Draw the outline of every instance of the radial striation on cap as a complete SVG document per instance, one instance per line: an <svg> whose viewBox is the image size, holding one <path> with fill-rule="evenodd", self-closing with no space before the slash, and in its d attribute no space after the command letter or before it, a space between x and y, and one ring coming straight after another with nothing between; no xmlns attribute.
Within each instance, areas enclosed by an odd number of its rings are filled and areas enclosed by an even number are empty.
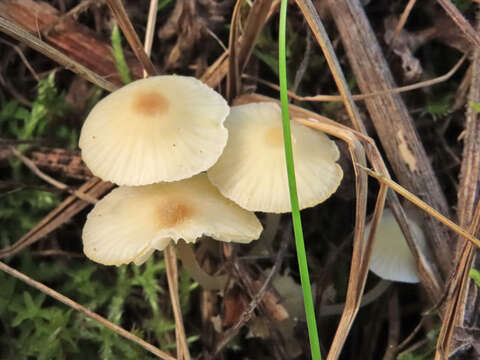
<svg viewBox="0 0 480 360"><path fill-rule="evenodd" d="M291 212L283 139L281 109L276 103L253 103L233 107L224 125L229 129L229 139L223 154L215 165L208 170L208 175L213 184L218 187L221 193L247 210L275 213ZM339 151L335 143L322 133L291 121L291 127L294 162L300 209L311 207L323 202L335 192L339 185L343 176L343 171L336 162L339 157Z"/></svg>
<svg viewBox="0 0 480 360"><path fill-rule="evenodd" d="M415 283L419 282L416 267L415 260L400 228L391 210L385 209L376 234L370 262L370 270L378 276L384 279L398 282ZM424 235L420 227L413 221L407 218L407 221L413 234L420 245L425 243ZM370 228L370 223L366 229L365 236L367 236Z"/></svg>
<svg viewBox="0 0 480 360"><path fill-rule="evenodd" d="M120 187L115 189L96 204L93 210L89 213L82 233L84 252L91 260L107 265L119 265L131 262L142 263L155 250L163 250L171 240L176 241L183 239L187 242L192 242L204 235L223 241L231 242L247 243L258 238L263 228L254 213L245 210L222 196L210 182L204 173L182 181L134 187Z"/></svg>
<svg viewBox="0 0 480 360"><path fill-rule="evenodd" d="M208 169L217 161L227 142L228 132L223 123L230 110L222 96L195 78L183 76L170 75L152 77L130 83L104 98L92 109L81 130L79 145L82 151L82 158L93 173L100 178L122 185L145 185L163 181L174 181L190 177Z"/></svg>

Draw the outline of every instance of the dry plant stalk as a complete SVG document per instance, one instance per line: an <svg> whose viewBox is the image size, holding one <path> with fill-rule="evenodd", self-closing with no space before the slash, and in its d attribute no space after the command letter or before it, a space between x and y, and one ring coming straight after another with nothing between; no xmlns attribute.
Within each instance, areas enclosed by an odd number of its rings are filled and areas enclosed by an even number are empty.
<svg viewBox="0 0 480 360"><path fill-rule="evenodd" d="M183 360L181 359L189 360L191 359L189 351L182 317L180 304L178 294L178 271L175 251L172 245L170 243L164 251L164 255L170 296L172 306L175 320L175 326L177 349L177 360Z"/></svg>
<svg viewBox="0 0 480 360"><path fill-rule="evenodd" d="M143 46L136 32L135 31L121 0L105 0L117 21L129 44L135 54L137 58L141 63L144 69L149 75L153 76L159 74L145 51Z"/></svg>
<svg viewBox="0 0 480 360"><path fill-rule="evenodd" d="M464 322L460 316L463 312L463 308L465 305L465 298L467 294L470 278L470 271L474 255L475 247L469 242L459 241L463 244L454 277L449 284L446 302L446 308L441 330L438 338L437 347L435 355L435 360L445 360L449 358L450 350L452 339L458 320ZM472 235L480 231L480 202L478 202L469 231Z"/></svg>
<svg viewBox="0 0 480 360"><path fill-rule="evenodd" d="M454 270L453 278L449 284L446 303L447 307L437 345L436 359L446 358L457 348L463 345L472 346L468 333L468 329L479 325L475 321L477 312L476 305L479 299L477 286L471 280L469 273L475 258L475 247L460 237L457 243L457 253ZM472 66L471 82L466 115L466 121L463 140L464 144L458 192L458 217L460 226L466 227L470 225L470 232L477 235L480 231L479 224L480 201L479 203L480 183L480 117L477 111L472 108L470 104L480 102L480 47L477 47L474 52ZM480 17L477 12L477 30L480 29ZM478 339L473 338L473 342L478 343ZM472 351L476 351L474 345ZM474 214L475 202L476 209Z"/></svg>
<svg viewBox="0 0 480 360"><path fill-rule="evenodd" d="M259 0L254 2L249 12L246 22L244 33L240 36L239 31L240 11L241 7L244 3L244 0L237 0L232 16L229 38L229 55L227 79L226 98L229 103L241 92L241 75L252 53L256 38L262 29L273 7L275 6L271 0Z"/></svg>

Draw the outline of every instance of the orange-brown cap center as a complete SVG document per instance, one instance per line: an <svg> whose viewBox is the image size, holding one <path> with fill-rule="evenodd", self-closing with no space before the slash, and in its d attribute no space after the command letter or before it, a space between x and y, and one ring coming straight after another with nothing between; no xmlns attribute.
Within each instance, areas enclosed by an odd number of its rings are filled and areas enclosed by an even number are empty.
<svg viewBox="0 0 480 360"><path fill-rule="evenodd" d="M275 126L277 127L272 127L267 129L264 134L264 138L267 145L273 147L278 147L283 146L283 134L282 127L279 127Z"/></svg>
<svg viewBox="0 0 480 360"><path fill-rule="evenodd" d="M136 94L133 100L133 110L139 114L147 116L160 115L167 112L169 106L169 102L167 98L160 93L155 91L144 91Z"/></svg>
<svg viewBox="0 0 480 360"><path fill-rule="evenodd" d="M157 217L158 225L162 228L170 228L181 224L188 219L191 218L194 212L192 207L184 201L177 199L173 199L169 201L161 204L158 208Z"/></svg>

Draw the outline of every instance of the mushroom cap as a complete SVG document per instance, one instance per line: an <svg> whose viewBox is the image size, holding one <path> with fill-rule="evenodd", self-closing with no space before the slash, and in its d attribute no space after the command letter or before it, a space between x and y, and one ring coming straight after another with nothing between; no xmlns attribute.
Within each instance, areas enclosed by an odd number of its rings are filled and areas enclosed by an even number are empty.
<svg viewBox="0 0 480 360"><path fill-rule="evenodd" d="M261 102L232 107L225 124L229 131L229 140L223 153L215 165L207 171L209 178L224 196L234 201L247 210L275 213L291 212L282 127L281 109L277 104ZM343 176L343 171L336 162L339 157L339 151L335 143L322 133L292 121L291 128L295 170L300 209L311 207L323 202L335 192L339 185Z"/></svg>
<svg viewBox="0 0 480 360"><path fill-rule="evenodd" d="M415 260L400 228L391 210L385 209L376 234L369 267L371 271L380 277L387 280L410 283L415 283L419 282ZM407 221L414 235L420 243L425 242L423 233L420 227L407 217ZM367 235L370 228L370 224L368 224L366 234Z"/></svg>
<svg viewBox="0 0 480 360"><path fill-rule="evenodd" d="M221 241L247 243L259 237L262 230L262 226L254 213L246 211L231 201L223 197L209 181L205 173L186 180L135 187L118 187L98 202L88 216L82 233L84 252L91 260L107 265L119 265L131 262L143 263L154 250L163 250L171 240L176 241L183 239L188 242L193 242L199 237L206 235Z"/></svg>
<svg viewBox="0 0 480 360"><path fill-rule="evenodd" d="M93 173L100 178L122 185L145 185L163 181L175 181L190 177L208 169L217 161L227 142L228 132L223 123L229 112L229 107L221 95L195 78L175 75L151 77L133 82L108 95L95 106L88 116L81 130L79 145L82 151L82 158Z"/></svg>

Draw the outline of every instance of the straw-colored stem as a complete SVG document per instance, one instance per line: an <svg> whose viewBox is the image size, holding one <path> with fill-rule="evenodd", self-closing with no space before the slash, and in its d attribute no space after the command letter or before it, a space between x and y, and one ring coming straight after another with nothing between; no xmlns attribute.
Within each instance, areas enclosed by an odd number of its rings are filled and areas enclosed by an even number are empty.
<svg viewBox="0 0 480 360"><path fill-rule="evenodd" d="M376 172L362 166L359 163L358 166L368 173L371 176L375 178L379 181L385 184L399 194L429 214L434 217L443 224L448 227L474 244L475 246L480 247L480 240L475 237L467 231L459 226L455 223L434 209L424 202L419 198L398 184L391 180Z"/></svg>
<svg viewBox="0 0 480 360"><path fill-rule="evenodd" d="M170 296L173 311L175 320L175 326L177 346L177 356L178 360L183 360L181 359L189 360L191 359L186 338L184 326L178 294L178 272L176 256L173 246L170 243L164 251L166 270Z"/></svg>

